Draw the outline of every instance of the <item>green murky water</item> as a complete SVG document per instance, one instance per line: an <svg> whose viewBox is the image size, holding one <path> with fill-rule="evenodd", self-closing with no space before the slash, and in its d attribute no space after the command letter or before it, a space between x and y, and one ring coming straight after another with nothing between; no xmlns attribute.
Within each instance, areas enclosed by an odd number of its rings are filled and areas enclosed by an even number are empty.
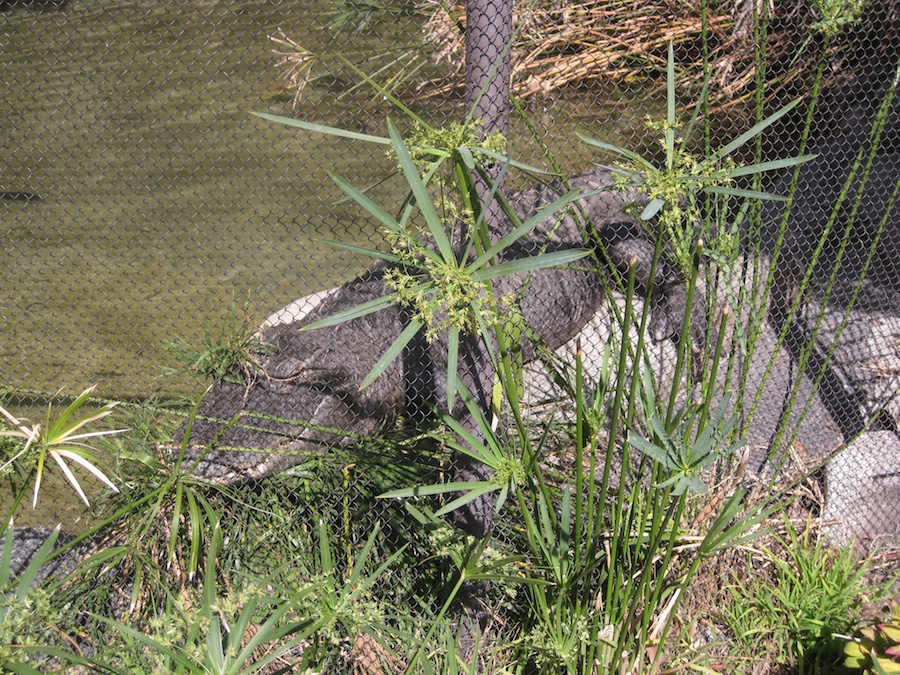
<svg viewBox="0 0 900 675"><path fill-rule="evenodd" d="M3 271L0 352L4 378L16 385L49 391L99 381L110 396L142 396L172 385L158 379L158 365L166 361L165 340L182 337L195 339L205 318L221 316L236 301L262 313L328 282L327 271L347 267L346 257L321 243L321 238L360 238L357 221L337 207L330 218L316 218L330 198L307 188L324 182L321 172L329 167L353 168L354 161L366 164L366 157L252 117L249 111L282 107L265 103L260 95L277 77L266 37L287 17L291 25L309 29L327 20L310 7L298 13L298 3L161 3L131 4L75 3L68 12L53 14L11 13L2 17L4 77L0 189L40 193L43 202L1 202ZM323 93L312 89L307 105L316 106Z"/></svg>

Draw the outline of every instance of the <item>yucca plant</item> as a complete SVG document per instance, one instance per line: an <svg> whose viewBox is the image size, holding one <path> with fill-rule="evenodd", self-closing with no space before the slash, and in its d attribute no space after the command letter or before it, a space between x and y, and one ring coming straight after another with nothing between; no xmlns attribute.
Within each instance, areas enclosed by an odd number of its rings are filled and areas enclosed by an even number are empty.
<svg viewBox="0 0 900 675"><path fill-rule="evenodd" d="M16 417L0 405L0 412L14 428L0 430L0 436L15 438L23 442L17 452L0 466L0 472L16 467L21 467L34 476L34 484L32 506L36 509L46 463L48 456L54 460L66 479L87 507L91 504L68 462L73 462L85 469L115 492L119 490L98 466L94 447L85 441L109 435L123 433L125 429L89 431L88 426L105 418L112 413L117 403L107 403L97 411L78 416L89 403L96 385L86 389L77 397L53 420L53 401L48 404L46 421L42 423Z"/></svg>
<svg viewBox="0 0 900 675"><path fill-rule="evenodd" d="M844 665L849 668L863 671L869 675L900 675L900 602L894 601L882 613L881 620L859 630L855 636L850 639L844 647Z"/></svg>

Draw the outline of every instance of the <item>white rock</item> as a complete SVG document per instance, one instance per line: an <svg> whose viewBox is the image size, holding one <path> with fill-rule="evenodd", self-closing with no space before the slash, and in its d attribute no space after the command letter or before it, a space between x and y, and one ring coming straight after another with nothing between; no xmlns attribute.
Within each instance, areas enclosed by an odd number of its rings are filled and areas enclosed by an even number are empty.
<svg viewBox="0 0 900 675"><path fill-rule="evenodd" d="M864 432L832 459L826 467L825 507L822 514L824 534L831 545L842 547L854 541L861 547L869 549L874 545L894 546L900 544L900 437L893 431Z"/></svg>

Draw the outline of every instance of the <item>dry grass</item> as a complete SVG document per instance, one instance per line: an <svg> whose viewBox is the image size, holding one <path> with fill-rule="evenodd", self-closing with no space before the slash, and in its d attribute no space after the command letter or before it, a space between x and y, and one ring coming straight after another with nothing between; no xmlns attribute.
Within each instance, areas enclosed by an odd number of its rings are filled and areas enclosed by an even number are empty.
<svg viewBox="0 0 900 675"><path fill-rule="evenodd" d="M301 101L306 88L312 78L312 72L317 60L317 56L290 38L280 27L275 35L269 36L269 40L278 47L270 51L277 56L276 68L280 68L288 82L283 86L282 90L291 93L294 109ZM264 98L271 98L282 92L277 91Z"/></svg>
<svg viewBox="0 0 900 675"><path fill-rule="evenodd" d="M709 72L711 112L737 108L754 97L762 84L768 100L807 94L821 53L821 39L810 28L820 19L809 0L737 0L706 8L695 0L652 0L638 4L627 0L535 0L514 5L516 40L512 50L513 92L520 100L551 95L561 89L621 86L633 83L665 84L667 44L674 44L679 87L693 98ZM445 67L442 75L423 81L411 75L399 93L406 99L419 99L444 96L464 88L466 19L464 3L422 0L419 11L425 16L422 41L401 68L420 69L427 60ZM270 38L287 82L269 96L289 93L297 104L311 79L319 57L292 40L281 30ZM876 0L869 15L887 17L864 22L870 39L883 44L867 43L866 49L888 50L900 18L900 0ZM825 84L837 84L852 78L852 51L844 41L836 39L826 51ZM770 17L765 48L765 82L760 84L758 18L763 11Z"/></svg>
<svg viewBox="0 0 900 675"><path fill-rule="evenodd" d="M708 65L712 64L710 98L715 109L724 110L750 99L757 90L758 78L753 14L765 10L761 0L739 0L703 14L699 3L657 1L637 4L620 0L585 0L581 2L517 4L513 23L517 28L517 40L512 52L514 92L520 99L548 95L563 88L619 85L634 82L665 82L667 44L671 42L675 48L679 86L685 91L701 87ZM805 82L815 65L817 50L797 51L807 35L807 26L815 20L804 0L794 0L779 4L766 45L766 89L768 97ZM446 94L464 86L464 41L465 13L462 5L454 5L448 13L438 0L426 0L425 40L437 62L446 62L449 69L447 76L421 84L415 95L423 97ZM836 44L830 54L837 60L840 49ZM706 39L707 55L703 54L703 35Z"/></svg>
<svg viewBox="0 0 900 675"><path fill-rule="evenodd" d="M542 5L517 5L514 23L518 31L513 53L513 91L522 99L537 95L545 95L569 85L588 86L654 79L665 72L667 44L671 41L680 55L688 60L681 65L690 71L701 65L700 40L705 28L714 44L725 41L734 23L730 16L709 14L705 24L696 7L686 3L647 2L638 4L621 0L587 0L573 3ZM462 6L453 6L448 14L437 0L429 0L428 6L432 6L425 28L425 42L434 47L434 57L438 62L447 61L451 69L447 77L427 83L420 88L420 95L427 96L443 94L463 86L465 13Z"/></svg>
<svg viewBox="0 0 900 675"><path fill-rule="evenodd" d="M710 7L703 13L702 3L691 0L631 2L624 0L590 0L559 2L536 0L530 3L517 3L514 18L517 38L512 50L513 92L521 99L547 95L567 87L610 86L641 82L665 84L667 43L674 44L680 89L695 94L711 67L709 96L713 112L734 108L752 99L763 85L767 100L781 100L807 94L822 53L822 37L812 28L821 18L810 0L736 0ZM900 0L874 0L860 22L825 48L824 85L838 85L854 80L855 60L862 54L893 53L900 16ZM449 12L440 0L425 0L425 42L434 60L448 65L446 76L423 83L411 95L423 98L461 89L464 85L464 45L465 11L461 3L452 5ZM763 12L769 18L766 36L764 82L760 82L758 18Z"/></svg>

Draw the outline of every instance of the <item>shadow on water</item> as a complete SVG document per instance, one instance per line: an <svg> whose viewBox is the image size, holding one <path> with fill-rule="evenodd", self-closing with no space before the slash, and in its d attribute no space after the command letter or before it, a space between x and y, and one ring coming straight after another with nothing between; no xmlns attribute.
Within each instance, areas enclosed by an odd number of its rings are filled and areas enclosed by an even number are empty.
<svg viewBox="0 0 900 675"><path fill-rule="evenodd" d="M323 240L380 241L376 228L349 205L335 204L341 193L326 175L332 171L361 186L381 180L392 167L382 148L308 135L250 116L256 110L291 115L289 102L264 97L281 79L267 37L282 27L300 43L322 52L415 41L420 19L388 22L350 43L328 26L334 5L327 2L91 2L74 0L64 12L13 11L0 14L3 84L0 101L0 221L4 273L0 279L0 381L38 391L75 390L97 381L107 397L138 397L188 387L187 382L160 378L161 365L175 365L164 346L168 339L200 344L205 322L214 329L233 307L247 305L259 318L305 294L340 283L359 271L366 262L328 246ZM295 116L372 133L383 133L386 108L377 106L370 92L345 93L352 74L333 60L319 65L333 76L310 88ZM558 120L547 136L555 151L573 150L573 127L559 128L560 109L569 109L571 123L593 125L605 116L576 96L538 105L537 124ZM622 101L612 103L616 125L627 128L639 125L647 107L633 111ZM459 115L458 103L423 102L421 112L430 119ZM567 169L580 170L591 160L580 148ZM384 204L399 203L399 192L387 184Z"/></svg>

